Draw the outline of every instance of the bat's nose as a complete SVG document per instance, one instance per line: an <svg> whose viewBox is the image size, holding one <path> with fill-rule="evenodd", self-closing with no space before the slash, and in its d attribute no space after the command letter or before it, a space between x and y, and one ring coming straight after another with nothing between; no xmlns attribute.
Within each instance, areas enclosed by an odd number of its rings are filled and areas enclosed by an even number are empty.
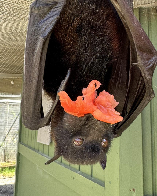
<svg viewBox="0 0 157 196"><path fill-rule="evenodd" d="M100 151L100 147L98 145L94 144L93 144L89 146L88 147L88 151L94 153L99 153Z"/></svg>

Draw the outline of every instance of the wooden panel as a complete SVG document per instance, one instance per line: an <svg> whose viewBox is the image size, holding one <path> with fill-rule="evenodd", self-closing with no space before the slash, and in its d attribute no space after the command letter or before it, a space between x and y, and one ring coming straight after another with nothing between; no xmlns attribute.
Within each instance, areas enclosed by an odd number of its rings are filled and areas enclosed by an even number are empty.
<svg viewBox="0 0 157 196"><path fill-rule="evenodd" d="M148 105L143 111L141 116L142 118L142 130L143 148L143 185L144 183L143 190L145 195L151 195L153 194L152 189L152 153L151 135L152 137L151 128L151 113L150 104L148 104ZM145 31L149 37L151 37L150 30L150 24L151 22L149 13L149 9L142 9L141 7L140 12L140 22Z"/></svg>
<svg viewBox="0 0 157 196"><path fill-rule="evenodd" d="M122 135L120 139L120 167L120 194L121 196L125 195L129 196L136 195L143 196L143 168L142 147L142 140L141 119L141 115L139 115L137 119L131 125Z"/></svg>
<svg viewBox="0 0 157 196"><path fill-rule="evenodd" d="M149 32L150 38L153 44L157 51L157 8L150 8L149 11L149 20L150 18L149 27ZM155 76L154 77L155 79Z"/></svg>
<svg viewBox="0 0 157 196"><path fill-rule="evenodd" d="M75 169L79 171L80 171L80 166L76 164L69 164L70 167Z"/></svg>
<svg viewBox="0 0 157 196"><path fill-rule="evenodd" d="M54 142L52 141L49 146L48 156L52 158L54 155Z"/></svg>
<svg viewBox="0 0 157 196"><path fill-rule="evenodd" d="M80 165L80 171L86 174L87 174L92 177L92 166L90 165Z"/></svg>
<svg viewBox="0 0 157 196"><path fill-rule="evenodd" d="M157 111L156 113L157 109L157 70L156 68L154 75L153 83L154 85L154 91L156 95L155 99L152 100L151 105L151 121L152 137L152 150L151 155L152 153L152 164L153 184L152 183L153 187L153 194L156 195L157 195Z"/></svg>
<svg viewBox="0 0 157 196"><path fill-rule="evenodd" d="M18 184L16 187L16 191L15 196L37 196L35 195L42 196L46 196L53 195L60 196L65 195L67 194L69 196L78 196L81 194L78 194L65 185L61 183L55 178L48 173L43 170L35 164L34 164L29 160L23 156L21 154L20 157L20 164L18 176Z"/></svg>
<svg viewBox="0 0 157 196"><path fill-rule="evenodd" d="M119 152L120 138L117 138L113 140L111 148L107 156L107 166L105 170L105 196L119 196L119 187L120 189L119 181L120 173L119 166L120 162L119 157ZM100 170L99 172L101 172ZM122 196L121 194L120 196Z"/></svg>
<svg viewBox="0 0 157 196"><path fill-rule="evenodd" d="M153 82L153 87L156 97L152 100L151 105L151 121L152 141L152 153L151 151L152 157L152 179L153 183L152 185L153 191L153 195L157 195L157 111L156 113L157 109L157 67L154 73ZM149 17L151 22L149 24L149 34L154 45L157 50L157 12L156 8L151 8L149 11Z"/></svg>
<svg viewBox="0 0 157 196"><path fill-rule="evenodd" d="M100 180L103 182L105 181L105 171L103 170L102 169L99 163L96 163L98 164L93 165L92 170L92 177Z"/></svg>
<svg viewBox="0 0 157 196"><path fill-rule="evenodd" d="M34 149L38 151L39 151L39 143L37 141L37 137L38 131L33 131L34 135L34 138L35 142L34 140L35 144Z"/></svg>
<svg viewBox="0 0 157 196"><path fill-rule="evenodd" d="M46 166L44 164L47 159L43 156L23 145L19 144L19 159L20 163L18 168L17 171L17 180L16 187L15 196L26 196L24 195L34 196L39 195L37 196L50 195L53 191L53 195L55 196L65 195L64 192L65 190L66 195L80 195L84 196L88 195L88 194L92 196L99 195L99 196L104 195L104 187L100 186L96 183L93 182L78 174L77 173L67 169L62 165L58 164L55 161L53 164ZM61 190L63 186L63 191L61 191ZM22 192L26 192L23 195ZM48 187L49 190L47 190L47 185ZM50 186L51 183L51 188Z"/></svg>
<svg viewBox="0 0 157 196"><path fill-rule="evenodd" d="M157 96L151 101L151 102L144 110L141 115L142 119L142 130L143 150L143 187L144 195L156 195L157 193L157 169L156 171L157 165L157 131L156 133L157 127L157 113L156 115L157 107ZM139 9L135 9L135 13L145 31L149 37L156 49L157 49L157 15L156 8L151 8L147 9L141 8ZM153 82L153 88L156 95L157 95L157 72L157 68L154 73Z"/></svg>

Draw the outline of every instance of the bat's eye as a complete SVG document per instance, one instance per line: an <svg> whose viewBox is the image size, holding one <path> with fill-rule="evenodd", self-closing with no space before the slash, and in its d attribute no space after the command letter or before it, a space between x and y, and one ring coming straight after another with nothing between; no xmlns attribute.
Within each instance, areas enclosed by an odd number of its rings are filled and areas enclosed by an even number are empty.
<svg viewBox="0 0 157 196"><path fill-rule="evenodd" d="M104 148L108 146L108 141L105 139L103 139L101 143L102 147L104 147Z"/></svg>
<svg viewBox="0 0 157 196"><path fill-rule="evenodd" d="M73 141L74 146L81 146L83 144L84 140L83 138L75 138Z"/></svg>

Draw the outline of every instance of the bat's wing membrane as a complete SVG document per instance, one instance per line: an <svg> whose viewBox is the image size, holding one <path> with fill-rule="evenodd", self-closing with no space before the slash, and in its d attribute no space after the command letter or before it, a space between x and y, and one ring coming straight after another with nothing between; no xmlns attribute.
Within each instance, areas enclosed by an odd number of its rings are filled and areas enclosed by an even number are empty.
<svg viewBox="0 0 157 196"><path fill-rule="evenodd" d="M47 49L51 32L53 27L55 24L65 3L65 0L52 1L48 1L48 3L44 0L36 0L31 7L29 23L26 43L25 56L25 60L24 81L22 103L22 116L24 125L29 129L36 130L45 125L51 120L49 118L54 108L51 108L50 112L44 118L42 115L42 90L44 70ZM152 76L156 65L157 59L157 53L149 39L143 30L140 24L134 16L133 12L128 4L125 0L111 0L112 3L120 17L128 35L130 42L131 51L129 68L127 68L128 72L127 89L124 94L122 99L125 100L121 112L124 118L124 120L115 126L115 135L119 136L133 121L153 97L154 95L152 88ZM121 97L121 91L115 90L117 97ZM63 84L63 86L68 78L69 74L68 74ZM114 80L113 85L111 82L112 89L114 89ZM124 77L122 73L120 77ZM121 88L124 85L120 84ZM127 64L122 66L128 66Z"/></svg>
<svg viewBox="0 0 157 196"><path fill-rule="evenodd" d="M36 130L45 125L51 120L49 119L50 113L43 117L42 110L42 91L45 60L48 45L51 31L59 16L63 6L65 2L64 0L56 1L48 1L48 2L40 0L36 0L31 6L30 12L30 16L27 35L26 43L25 56L24 79L23 94L21 106L22 108L22 116L24 125L29 129ZM53 108L50 109L53 111Z"/></svg>
<svg viewBox="0 0 157 196"><path fill-rule="evenodd" d="M154 47L138 21L134 15L127 1L123 0L111 0L111 1L120 17L128 35L130 42L130 58L129 73L128 88L127 92L125 96L125 102L122 112L121 110L124 120L116 125L115 130L115 134L118 136L130 125L141 112L154 96L154 93L152 87L152 79L153 73L157 63L157 53Z"/></svg>

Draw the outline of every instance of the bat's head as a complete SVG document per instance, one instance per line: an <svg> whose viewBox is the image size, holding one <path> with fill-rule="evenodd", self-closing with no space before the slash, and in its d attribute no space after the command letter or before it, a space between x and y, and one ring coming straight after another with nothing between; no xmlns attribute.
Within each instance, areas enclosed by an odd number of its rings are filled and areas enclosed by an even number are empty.
<svg viewBox="0 0 157 196"><path fill-rule="evenodd" d="M56 144L56 148L55 150L56 155L60 155L62 156L68 161L73 164L83 164L87 165L90 164L94 164L98 162L100 162L101 165L104 170L106 166L106 153L108 152L113 136L111 129L111 124L105 123L97 120L91 115L86 115L82 117L77 117L64 112L63 116L60 114L56 115L64 117L59 120L57 119L55 122L55 117L52 121L52 130L53 138Z"/></svg>

